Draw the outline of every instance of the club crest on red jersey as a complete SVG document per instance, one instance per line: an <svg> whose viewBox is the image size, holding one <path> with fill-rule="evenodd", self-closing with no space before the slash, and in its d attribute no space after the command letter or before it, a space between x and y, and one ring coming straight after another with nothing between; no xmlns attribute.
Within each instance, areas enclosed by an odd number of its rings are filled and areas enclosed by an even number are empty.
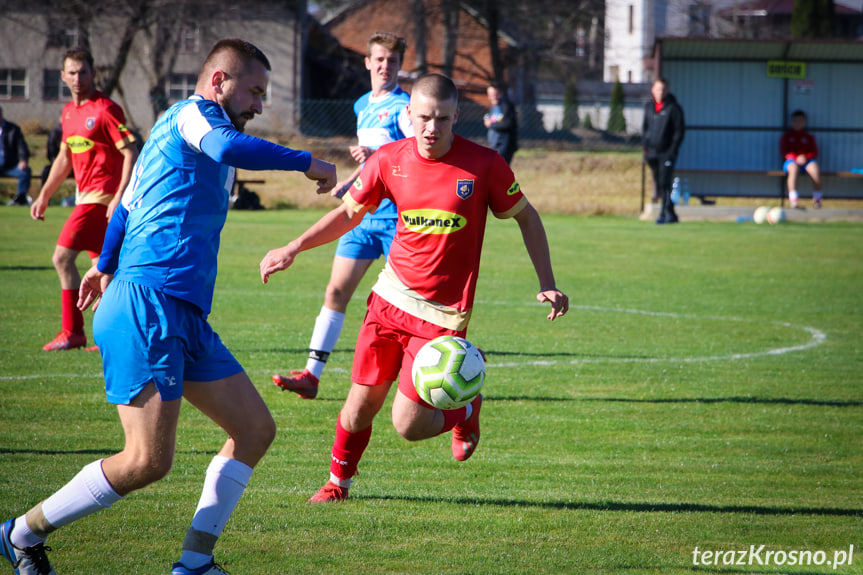
<svg viewBox="0 0 863 575"><path fill-rule="evenodd" d="M457 188L456 192L459 198L463 199L467 199L473 194L474 190L474 184L475 180L469 179L458 179L457 182Z"/></svg>
<svg viewBox="0 0 863 575"><path fill-rule="evenodd" d="M86 119L86 124L85 122L86 127L88 130L92 130L94 128L95 124L95 119L94 117L90 117Z"/></svg>

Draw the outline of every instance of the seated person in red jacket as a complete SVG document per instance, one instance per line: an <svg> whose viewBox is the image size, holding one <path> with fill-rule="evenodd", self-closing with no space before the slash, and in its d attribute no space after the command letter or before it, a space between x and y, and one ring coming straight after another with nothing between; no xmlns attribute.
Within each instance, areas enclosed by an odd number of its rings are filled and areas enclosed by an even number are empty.
<svg viewBox="0 0 863 575"><path fill-rule="evenodd" d="M805 130L807 119L805 112L798 110L791 115L791 129L784 134L780 141L780 152L784 161L783 170L787 175L787 185L789 201L792 208L798 208L797 178L802 170L809 174L813 182L813 205L816 209L821 207L822 189L819 167L817 161L818 152L815 137Z"/></svg>

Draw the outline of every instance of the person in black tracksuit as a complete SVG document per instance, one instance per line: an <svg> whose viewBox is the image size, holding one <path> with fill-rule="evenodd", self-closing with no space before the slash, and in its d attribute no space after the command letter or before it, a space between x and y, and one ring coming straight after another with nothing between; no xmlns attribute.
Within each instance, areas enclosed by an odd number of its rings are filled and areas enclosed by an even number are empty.
<svg viewBox="0 0 863 575"><path fill-rule="evenodd" d="M678 219L671 198L671 192L674 169L679 149L685 135L685 123L683 110L673 95L669 93L667 81L663 78L658 78L653 84L651 91L653 99L645 104L642 135L645 161L651 168L658 196L661 200L661 212L656 224L677 223Z"/></svg>
<svg viewBox="0 0 863 575"><path fill-rule="evenodd" d="M492 107L484 117L484 124L488 131L488 139L490 146L494 149L510 164L513 156L518 147L518 123L516 109L507 96L506 86L501 83L495 83L487 87L487 94Z"/></svg>

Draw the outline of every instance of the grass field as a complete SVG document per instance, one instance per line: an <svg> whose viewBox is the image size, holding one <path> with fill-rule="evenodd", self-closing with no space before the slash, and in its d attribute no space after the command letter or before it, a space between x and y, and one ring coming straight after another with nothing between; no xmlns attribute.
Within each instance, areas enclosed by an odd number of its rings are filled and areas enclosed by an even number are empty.
<svg viewBox="0 0 863 575"><path fill-rule="evenodd" d="M269 381L271 372L303 367L304 351L329 273L331 246L301 255L294 267L261 286L256 266L268 249L287 242L322 214L320 209L231 213L224 233L212 323L259 387L281 430L218 544L217 557L233 574L344 573L472 574L601 573L863 573L863 254L863 226L848 224L789 224L778 226L701 222L661 228L632 218L545 215L559 286L571 296L571 314L551 324L544 319L548 309L535 303L536 281L514 222L490 222L470 339L488 353L482 441L473 459L459 464L451 458L449 435L413 444L399 438L383 409L349 502L316 507L305 502L326 480L335 419L348 388L353 345L373 272L361 286L315 402L279 392ZM99 357L81 351L42 353L39 348L59 330L59 294L50 254L68 209L51 207L46 223L31 222L23 209L0 209L0 520L17 515L54 491L87 463L122 448L122 432L113 407L105 403ZM52 561L60 574L165 574L176 557L197 501L206 465L225 438L215 426L188 406L183 412L174 469L165 480L134 494L111 509L58 531L50 540ZM853 564L832 565L854 545ZM703 551L723 551L717 561Z"/></svg>

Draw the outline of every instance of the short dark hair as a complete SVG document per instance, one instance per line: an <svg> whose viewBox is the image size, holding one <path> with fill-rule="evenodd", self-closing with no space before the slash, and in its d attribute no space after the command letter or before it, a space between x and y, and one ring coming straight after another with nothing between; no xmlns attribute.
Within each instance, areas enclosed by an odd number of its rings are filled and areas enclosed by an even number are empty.
<svg viewBox="0 0 863 575"><path fill-rule="evenodd" d="M660 83L667 87L669 84L668 80L665 77L661 76L656 77L656 78L653 83Z"/></svg>
<svg viewBox="0 0 863 575"><path fill-rule="evenodd" d="M79 46L77 47L71 48L66 51L62 60L64 69L66 60L72 60L78 62L85 62L90 66L91 71L95 69L93 56L89 50L83 47Z"/></svg>
<svg viewBox="0 0 863 575"><path fill-rule="evenodd" d="M458 91L453 81L448 77L442 74L436 73L429 73L419 78L413 86L412 92L418 92L436 99L439 101L446 101L452 99L458 102Z"/></svg>
<svg viewBox="0 0 863 575"><path fill-rule="evenodd" d="M791 118L800 117L804 118L804 120L807 116L805 112L801 109L798 109L791 113Z"/></svg>
<svg viewBox="0 0 863 575"><path fill-rule="evenodd" d="M266 70L271 72L271 66L269 61L265 54L258 48L249 42L238 38L229 38L218 41L211 50L204 62L202 69L206 69L221 53L229 51L237 55L246 63L250 60L256 60L263 64Z"/></svg>
<svg viewBox="0 0 863 575"><path fill-rule="evenodd" d="M407 46L405 39L393 33L381 31L375 31L369 38L367 44L367 56L371 56L371 49L374 44L378 44L390 50L399 54L401 62L403 60L405 51Z"/></svg>

